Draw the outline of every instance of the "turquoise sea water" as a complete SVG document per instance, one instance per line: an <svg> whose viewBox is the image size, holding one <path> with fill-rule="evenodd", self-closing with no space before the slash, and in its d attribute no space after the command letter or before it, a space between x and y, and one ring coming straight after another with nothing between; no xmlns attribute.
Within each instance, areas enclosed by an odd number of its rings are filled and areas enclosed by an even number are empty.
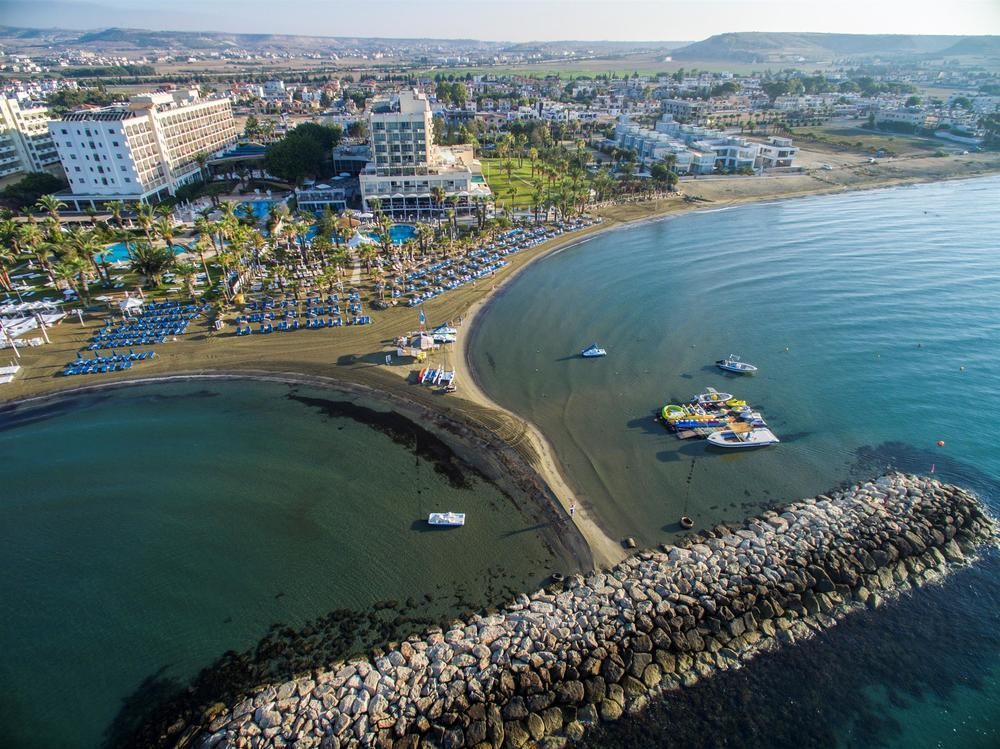
<svg viewBox="0 0 1000 749"><path fill-rule="evenodd" d="M257 382L189 382L127 388L0 414L0 453L7 463L0 497L0 686L1 745L26 749L114 746L134 719L229 650L251 649L276 622L296 630L338 608L360 609L394 598L391 616L441 618L537 586L551 570L565 567L548 549L535 522L526 519L498 490L448 464L446 473L381 431L328 410L341 396L330 391ZM462 529L429 532L424 521L429 511L465 511L470 523Z"/></svg>
<svg viewBox="0 0 1000 749"><path fill-rule="evenodd" d="M542 260L511 284L483 317L470 348L473 364L484 387L498 402L536 423L552 442L570 484L610 533L650 544L667 540L680 530L676 520L686 513L701 527L751 514L762 505L808 496L891 464L969 486L997 510L1000 504L1000 451L990 433L1000 404L1000 179L990 178L782 202L688 215L611 232ZM1000 643L979 633L979 641L939 642L942 647L957 648L954 674L943 668L942 708L933 700L894 704L891 677L856 680L880 715L904 728L857 736L850 709L834 717L830 735L846 745L866 747L883 740L894 746L996 746L1000 719ZM733 393L761 409L782 445L739 454L711 452L702 441L678 441L652 419L662 406L704 391L706 386ZM980 585L949 583L933 614L902 619L902 632L872 626L872 645L906 635L936 643L935 635L919 629L938 615L999 623L1000 592L983 583L998 571L995 564L967 577ZM754 378L724 374L713 363L733 351L761 368ZM605 359L583 360L576 355L594 340L609 351ZM788 695L778 690L762 707L774 721ZM837 685L829 685L804 703L835 702ZM886 674L914 665L898 654L886 664ZM865 659L856 660L856 675L864 675ZM966 729L953 734L960 713Z"/></svg>

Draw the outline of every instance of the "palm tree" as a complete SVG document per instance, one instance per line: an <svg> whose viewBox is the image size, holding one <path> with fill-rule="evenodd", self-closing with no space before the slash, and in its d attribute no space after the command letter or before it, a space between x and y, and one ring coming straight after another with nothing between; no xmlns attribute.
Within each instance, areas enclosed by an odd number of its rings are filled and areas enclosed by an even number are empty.
<svg viewBox="0 0 1000 749"><path fill-rule="evenodd" d="M209 176L207 166L209 158L207 154L203 152L200 152L194 155L194 161L198 164L202 179L203 182L209 182Z"/></svg>
<svg viewBox="0 0 1000 749"><path fill-rule="evenodd" d="M0 287L8 291L12 290L13 286L9 273L16 263L19 252L12 246L5 242L0 245Z"/></svg>
<svg viewBox="0 0 1000 749"><path fill-rule="evenodd" d="M78 258L69 258L59 262L53 267L53 275L56 281L64 283L76 293L79 294L80 286L80 282L85 278L85 274L87 267L87 262Z"/></svg>
<svg viewBox="0 0 1000 749"><path fill-rule="evenodd" d="M456 237L458 232L457 221L457 210L459 199L457 195L452 195L447 198L447 202L449 206L448 215L453 226L453 233Z"/></svg>
<svg viewBox="0 0 1000 749"><path fill-rule="evenodd" d="M67 204L59 200L55 195L50 194L43 195L36 201L35 206L41 211L47 213L54 221L58 223L60 218L60 211L67 208Z"/></svg>
<svg viewBox="0 0 1000 749"><path fill-rule="evenodd" d="M152 243L152 231L154 224L154 210L152 206L145 203L140 203L135 210L137 222L146 236L148 242Z"/></svg>
<svg viewBox="0 0 1000 749"><path fill-rule="evenodd" d="M144 276L149 286L160 286L163 272L173 266L176 260L174 254L165 247L155 246L148 242L137 242L129 249L130 265L132 270Z"/></svg>
<svg viewBox="0 0 1000 749"><path fill-rule="evenodd" d="M205 255L206 251L214 250L214 244L211 238L210 234L202 232L195 243L195 250L197 251L205 273L208 288L211 288L212 280L206 260Z"/></svg>
<svg viewBox="0 0 1000 749"><path fill-rule="evenodd" d="M433 201L437 207L436 216L438 223L438 229L440 229L441 214L442 206L445 200L446 192L444 188L438 185L430 189L430 193Z"/></svg>
<svg viewBox="0 0 1000 749"><path fill-rule="evenodd" d="M188 292L192 301L196 301L197 295L194 283L199 271L198 267L191 263L184 261L176 262L174 269L177 275L181 277L185 282L187 287Z"/></svg>
<svg viewBox="0 0 1000 749"><path fill-rule="evenodd" d="M173 252L175 235L175 228L172 221L165 218L160 218L154 225L155 233L166 243L167 249Z"/></svg>
<svg viewBox="0 0 1000 749"><path fill-rule="evenodd" d="M103 251L103 247L97 240L94 232L74 227L66 231L65 238L66 245L71 248L76 257L91 262L97 278L101 278L101 270L97 262L97 254ZM106 281L111 282L108 277Z"/></svg>
<svg viewBox="0 0 1000 749"><path fill-rule="evenodd" d="M109 211L111 219L118 228L124 228L123 215L125 208L125 202L118 200L108 202L105 207Z"/></svg>

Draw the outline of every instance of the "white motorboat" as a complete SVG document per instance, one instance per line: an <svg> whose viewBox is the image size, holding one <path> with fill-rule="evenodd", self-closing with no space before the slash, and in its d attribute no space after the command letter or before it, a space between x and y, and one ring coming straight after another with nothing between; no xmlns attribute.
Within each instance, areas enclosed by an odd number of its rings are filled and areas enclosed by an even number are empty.
<svg viewBox="0 0 1000 749"><path fill-rule="evenodd" d="M741 374L752 374L758 371L757 367L741 360L739 356L735 354L730 354L726 359L718 360L716 363L719 368L729 372Z"/></svg>
<svg viewBox="0 0 1000 749"><path fill-rule="evenodd" d="M597 342L593 344L581 352L581 356L587 358L603 357L607 355L606 350L598 346Z"/></svg>
<svg viewBox="0 0 1000 749"><path fill-rule="evenodd" d="M465 513L447 512L435 512L429 514L427 524L438 526L444 526L451 527L464 526L465 522Z"/></svg>
<svg viewBox="0 0 1000 749"><path fill-rule="evenodd" d="M768 428L754 428L746 431L722 430L710 434L707 439L710 444L724 448L748 448L765 446L779 443L781 441Z"/></svg>
<svg viewBox="0 0 1000 749"><path fill-rule="evenodd" d="M711 387L707 387L705 392L694 397L700 405L711 405L715 404L720 405L734 398L732 394L720 392Z"/></svg>

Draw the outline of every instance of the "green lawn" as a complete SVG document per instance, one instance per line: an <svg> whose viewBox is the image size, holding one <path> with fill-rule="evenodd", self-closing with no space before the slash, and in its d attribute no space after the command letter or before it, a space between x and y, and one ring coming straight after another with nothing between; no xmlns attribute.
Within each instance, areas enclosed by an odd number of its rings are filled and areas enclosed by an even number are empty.
<svg viewBox="0 0 1000 749"><path fill-rule="evenodd" d="M531 197L535 189L532 182L530 162L526 157L519 168L517 158L511 159L514 166L509 180L506 170L502 168L503 161L498 158L481 158L484 176L498 201L505 205L509 204L512 194L512 188L517 187L517 193L514 197L514 206L520 208L529 208L531 204Z"/></svg>
<svg viewBox="0 0 1000 749"><path fill-rule="evenodd" d="M925 155L932 153L941 147L941 142L934 139L905 134L870 130L840 125L829 124L817 127L796 127L791 130L791 137L812 137L829 144L843 146L866 152L882 149L900 155L916 154Z"/></svg>

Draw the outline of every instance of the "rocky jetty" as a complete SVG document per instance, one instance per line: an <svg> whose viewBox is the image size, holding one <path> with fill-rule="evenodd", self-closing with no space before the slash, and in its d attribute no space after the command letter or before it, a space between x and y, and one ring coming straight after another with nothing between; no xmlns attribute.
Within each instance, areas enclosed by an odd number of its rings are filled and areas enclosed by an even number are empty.
<svg viewBox="0 0 1000 749"><path fill-rule="evenodd" d="M655 552L642 552L607 571L567 578L560 587L522 596L499 612L413 636L372 655L262 689L230 708L216 707L189 746L219 749L237 747L358 747L417 748L561 747L580 739L588 727L641 709L664 690L678 689L723 670L738 668L756 654L814 636L860 607L875 607L913 586L940 579L952 564L965 564L981 545L996 542L996 525L979 501L965 490L924 477L890 474L876 480L769 511L737 527L721 526Z"/></svg>

